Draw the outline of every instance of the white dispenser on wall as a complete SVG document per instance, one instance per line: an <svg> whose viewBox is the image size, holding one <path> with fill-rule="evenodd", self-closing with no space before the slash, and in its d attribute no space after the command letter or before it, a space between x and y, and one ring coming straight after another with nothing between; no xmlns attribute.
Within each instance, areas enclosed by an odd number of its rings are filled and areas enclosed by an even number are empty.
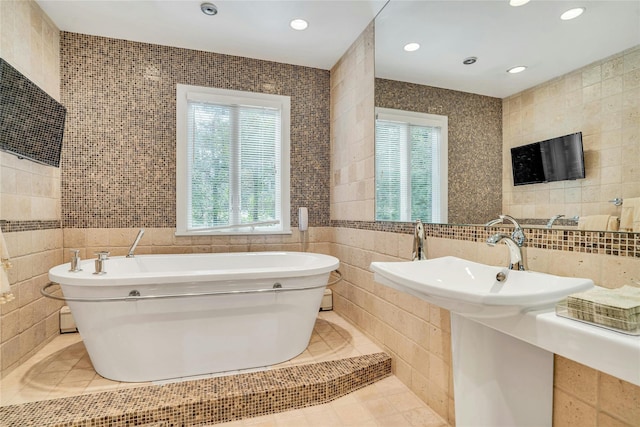
<svg viewBox="0 0 640 427"><path fill-rule="evenodd" d="M298 225L299 231L307 231L308 229L308 209L305 207L299 207L298 214Z"/></svg>

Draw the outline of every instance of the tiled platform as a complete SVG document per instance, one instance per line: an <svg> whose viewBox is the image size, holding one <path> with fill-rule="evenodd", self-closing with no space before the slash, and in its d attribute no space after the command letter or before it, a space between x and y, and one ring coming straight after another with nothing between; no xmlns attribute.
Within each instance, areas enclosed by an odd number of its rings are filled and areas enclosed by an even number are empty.
<svg viewBox="0 0 640 427"><path fill-rule="evenodd" d="M384 396L385 402L372 405L370 411L364 403L353 402L350 392L358 389L361 396L374 396L379 390L374 382L390 374L390 359L362 334L333 312L320 313L309 347L305 352L291 361L260 371L158 384L142 383L120 383L104 379L95 373L77 334L60 336L40 353L2 380L0 418L2 426L117 426L121 425L170 426L207 425L223 422L233 425L318 425L336 426L347 425L447 425L394 377L384 381L393 382L397 401L395 407L390 396ZM322 420L308 415L324 407ZM401 394L416 407L402 407ZM352 413L361 413L357 420L350 417ZM289 424L288 417L295 419L299 423Z"/></svg>

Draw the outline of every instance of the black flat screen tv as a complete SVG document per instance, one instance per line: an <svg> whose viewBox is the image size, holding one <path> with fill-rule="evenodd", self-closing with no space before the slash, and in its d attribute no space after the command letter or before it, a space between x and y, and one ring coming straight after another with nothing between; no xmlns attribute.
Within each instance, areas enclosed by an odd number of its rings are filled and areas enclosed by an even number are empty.
<svg viewBox="0 0 640 427"><path fill-rule="evenodd" d="M0 149L14 154L21 158L26 158L44 164L59 167L64 129L66 110L62 105L4 60L0 58Z"/></svg>
<svg viewBox="0 0 640 427"><path fill-rule="evenodd" d="M572 180L585 178L584 156L581 131L571 134L517 147L511 148L511 154L514 186L529 184L568 180Z"/></svg>

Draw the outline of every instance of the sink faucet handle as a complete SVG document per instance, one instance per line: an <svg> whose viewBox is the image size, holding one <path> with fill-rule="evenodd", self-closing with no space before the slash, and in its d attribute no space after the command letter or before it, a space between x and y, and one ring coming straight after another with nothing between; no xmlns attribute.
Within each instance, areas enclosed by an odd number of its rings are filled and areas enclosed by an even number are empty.
<svg viewBox="0 0 640 427"><path fill-rule="evenodd" d="M514 230L511 235L511 238L516 242L518 246L522 247L526 239L524 232L522 228L515 218L507 214L503 214L498 216L502 221L507 220L514 225Z"/></svg>

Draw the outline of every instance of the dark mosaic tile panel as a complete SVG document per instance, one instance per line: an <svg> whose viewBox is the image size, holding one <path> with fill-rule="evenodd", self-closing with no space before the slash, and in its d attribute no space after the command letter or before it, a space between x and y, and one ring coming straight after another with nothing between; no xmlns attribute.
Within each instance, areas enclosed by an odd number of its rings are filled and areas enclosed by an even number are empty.
<svg viewBox="0 0 640 427"><path fill-rule="evenodd" d="M175 124L176 106L175 91L178 83L291 96L291 212L292 226L297 226L297 209L301 206L309 207L309 225L314 226L327 226L329 221L330 136L329 129L330 100L329 71L227 55L63 32L61 36L61 98L68 111L62 158L62 217L64 227L94 228L135 227L175 227Z"/></svg>
<svg viewBox="0 0 640 427"><path fill-rule="evenodd" d="M59 167L60 162L61 146L63 138L66 111L63 106L43 90L0 57L0 134L0 149L37 162L52 166Z"/></svg>
<svg viewBox="0 0 640 427"><path fill-rule="evenodd" d="M61 220L26 220L22 221L4 220L0 220L0 230L5 233L10 232L32 231L53 229L57 229L62 228Z"/></svg>
<svg viewBox="0 0 640 427"><path fill-rule="evenodd" d="M168 426L199 426L253 417L325 403L368 385L391 374L391 358L383 352L351 358L259 372L155 386L140 387L36 402L19 405L0 407L0 419L3 426L28 427L77 427L81 426L110 427L149 425Z"/></svg>
<svg viewBox="0 0 640 427"><path fill-rule="evenodd" d="M404 82L381 79L375 79L375 105L379 107L390 108L448 116L448 156L449 162L448 181L448 222L453 223L484 223L487 218L496 217L502 210L502 99Z"/></svg>
<svg viewBox="0 0 640 427"><path fill-rule="evenodd" d="M524 228L526 238L525 247L530 247L546 249L640 258L640 233L548 229L544 228L528 228ZM477 242L485 242L489 236L498 232L509 233L514 229L506 227L488 227L473 225L424 224L427 236ZM349 228L407 234L414 234L414 223L339 221L332 220L330 226L338 228Z"/></svg>

